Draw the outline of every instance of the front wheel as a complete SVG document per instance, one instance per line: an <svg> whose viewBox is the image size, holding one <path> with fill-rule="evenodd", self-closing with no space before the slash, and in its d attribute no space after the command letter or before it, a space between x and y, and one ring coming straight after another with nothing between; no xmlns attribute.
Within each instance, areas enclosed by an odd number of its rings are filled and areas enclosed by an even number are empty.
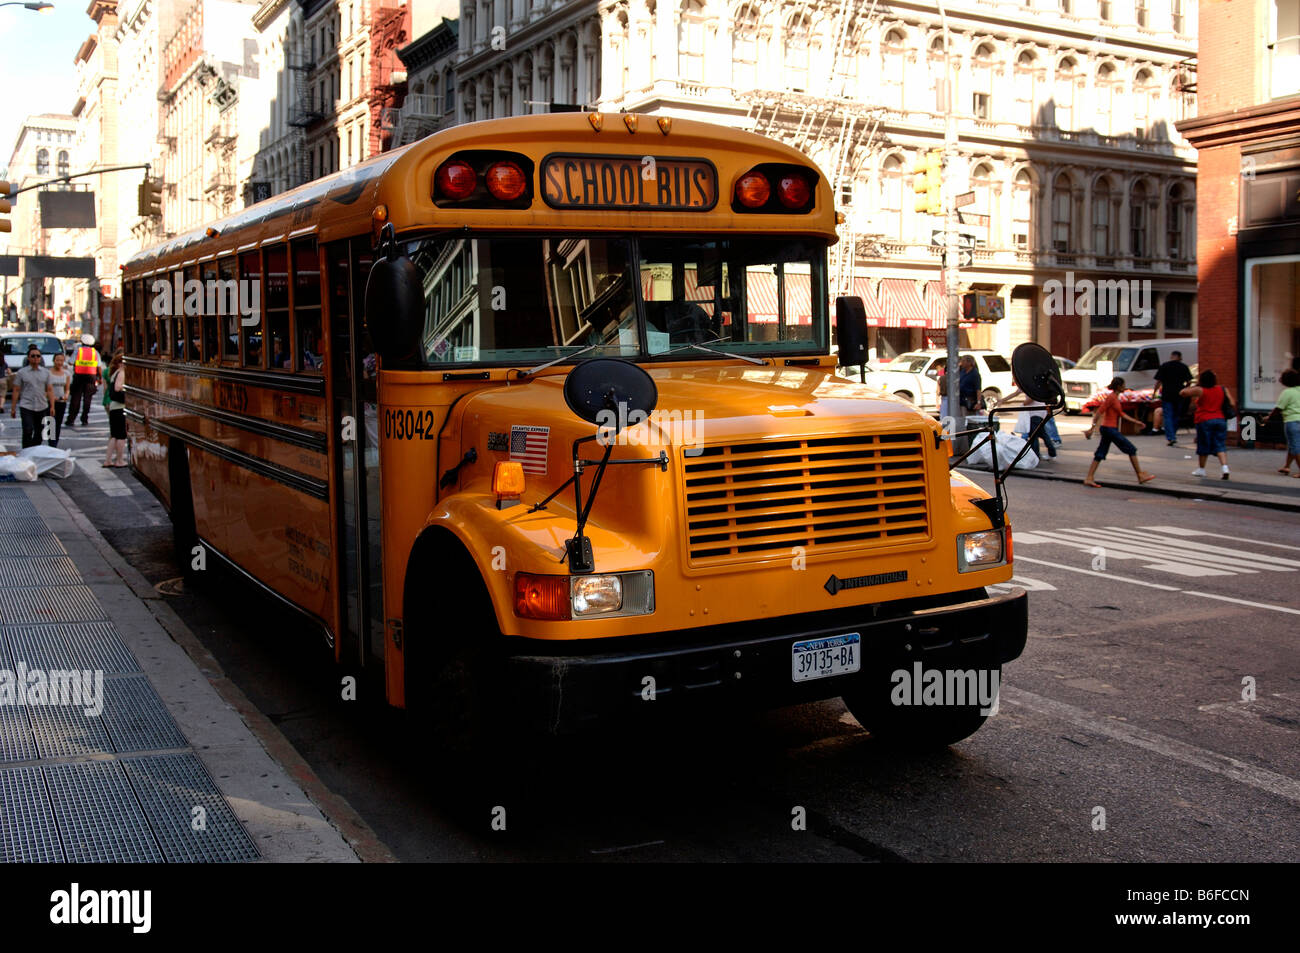
<svg viewBox="0 0 1300 953"><path fill-rule="evenodd" d="M891 693L887 691L858 691L845 694L842 699L851 713L876 741L892 750L908 753L922 753L942 749L971 736L982 727L989 715L982 712L982 705L896 705L891 702ZM1000 685L1000 667L990 670L993 686Z"/></svg>

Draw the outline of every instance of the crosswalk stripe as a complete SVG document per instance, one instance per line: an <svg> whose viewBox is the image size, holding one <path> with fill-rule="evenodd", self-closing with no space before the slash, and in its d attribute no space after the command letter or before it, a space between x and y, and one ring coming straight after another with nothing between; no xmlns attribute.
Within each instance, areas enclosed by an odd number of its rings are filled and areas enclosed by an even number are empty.
<svg viewBox="0 0 1300 953"><path fill-rule="evenodd" d="M1197 590L1185 590L1188 594L1252 607L1265 609L1288 614L1300 615L1300 609L1296 609L1287 607L1241 599Z"/></svg>
<svg viewBox="0 0 1300 953"><path fill-rule="evenodd" d="M1156 535L1146 536L1149 541L1174 547L1186 547L1201 555L1210 554L1220 554L1231 558L1246 559L1270 567L1285 566L1300 570L1300 560L1295 560L1269 554L1258 554L1216 545L1212 543L1194 542L1182 539L1170 539ZM1135 530L1121 527L1107 527L1107 531L1134 536ZM1214 533L1205 533L1215 538L1223 538Z"/></svg>
<svg viewBox="0 0 1300 953"><path fill-rule="evenodd" d="M1058 563L1023 556L1018 553L1013 557L1016 563L1024 562L1057 568L1083 574L1155 589L1172 592L1182 592L1178 587L1148 582L1121 576L1116 574L1083 569Z"/></svg>
<svg viewBox="0 0 1300 953"><path fill-rule="evenodd" d="M1138 527L1143 530L1166 533L1170 535L1181 536L1201 536L1208 535L1220 539L1263 545L1300 552L1300 546L1295 546L1273 542L1267 540L1246 538L1231 536L1216 532L1188 529L1180 527L1163 526Z"/></svg>
<svg viewBox="0 0 1300 953"><path fill-rule="evenodd" d="M1257 569L1246 567L1203 566L1191 561L1200 558L1193 553L1180 554L1161 549L1126 544L1099 534L1089 543L1066 537L1057 537L1053 534L1043 534L1040 530L1038 534L1048 541L1071 546L1085 552L1091 552L1099 548L1105 549L1106 559L1126 559L1141 561L1145 568L1191 577L1212 576L1226 576L1238 574L1255 574ZM1183 555L1188 562L1173 562L1170 557ZM1017 536L1016 543L1021 542Z"/></svg>
<svg viewBox="0 0 1300 953"><path fill-rule="evenodd" d="M1078 527L1053 531L1036 530L1026 534L1017 534L1016 541L1023 544L1050 542L1090 551L1100 546L1106 549L1108 558L1136 559L1148 562L1150 568L1192 577L1249 574L1261 571L1293 572L1300 568L1300 562L1268 554L1257 554L1210 544L1202 544L1185 539L1168 539L1119 527Z"/></svg>
<svg viewBox="0 0 1300 953"><path fill-rule="evenodd" d="M1118 549L1129 548L1136 552L1152 552L1163 562L1170 562L1173 557L1216 565L1239 565L1250 568L1235 571L1256 572L1262 570L1280 572L1294 572L1300 565L1279 565L1275 557L1265 555L1259 556L1237 550L1223 549L1215 551L1190 544L1172 545L1160 540L1147 540L1122 530L1085 528L1078 529L1080 533L1090 534L1100 541L1109 543ZM1291 561L1281 560L1285 564Z"/></svg>

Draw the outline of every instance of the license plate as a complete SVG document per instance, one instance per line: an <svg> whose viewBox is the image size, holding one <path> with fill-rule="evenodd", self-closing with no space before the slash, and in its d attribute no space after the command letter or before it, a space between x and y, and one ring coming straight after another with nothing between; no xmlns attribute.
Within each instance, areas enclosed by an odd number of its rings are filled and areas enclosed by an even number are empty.
<svg viewBox="0 0 1300 953"><path fill-rule="evenodd" d="M792 649L792 681L800 682L860 671L860 633L850 633L843 635L794 643Z"/></svg>

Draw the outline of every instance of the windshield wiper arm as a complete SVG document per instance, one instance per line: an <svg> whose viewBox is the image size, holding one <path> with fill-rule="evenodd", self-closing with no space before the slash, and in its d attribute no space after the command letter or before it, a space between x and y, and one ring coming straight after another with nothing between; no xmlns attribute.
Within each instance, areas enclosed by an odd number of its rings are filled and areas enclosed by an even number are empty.
<svg viewBox="0 0 1300 953"><path fill-rule="evenodd" d="M586 346L570 354L562 355L550 361L521 372L522 376L526 377L597 348L612 347L620 347L625 346L618 342L601 342Z"/></svg>
<svg viewBox="0 0 1300 953"><path fill-rule="evenodd" d="M709 347L706 345L692 343L673 348L663 352L658 352L661 354L668 354L687 349L694 349L735 359L744 361L761 366L766 366L766 360L741 355Z"/></svg>

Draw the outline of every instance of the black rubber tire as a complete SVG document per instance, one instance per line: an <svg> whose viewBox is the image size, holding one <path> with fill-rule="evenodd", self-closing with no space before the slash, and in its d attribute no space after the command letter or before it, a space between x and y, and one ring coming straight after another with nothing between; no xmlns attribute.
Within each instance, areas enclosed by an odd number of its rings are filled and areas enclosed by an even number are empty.
<svg viewBox="0 0 1300 953"><path fill-rule="evenodd" d="M170 502L170 515L173 526L174 557L184 576L189 579L194 575L193 564L193 549L198 543L188 465L188 454L186 444L174 439L168 447L168 471Z"/></svg>
<svg viewBox="0 0 1300 953"><path fill-rule="evenodd" d="M845 705L862 726L883 746L895 751L918 754L940 750L971 736L983 726L989 716L981 714L979 706L896 706L890 703L889 691L874 691L869 693L848 693L843 698ZM1001 669L997 670L1000 685Z"/></svg>

